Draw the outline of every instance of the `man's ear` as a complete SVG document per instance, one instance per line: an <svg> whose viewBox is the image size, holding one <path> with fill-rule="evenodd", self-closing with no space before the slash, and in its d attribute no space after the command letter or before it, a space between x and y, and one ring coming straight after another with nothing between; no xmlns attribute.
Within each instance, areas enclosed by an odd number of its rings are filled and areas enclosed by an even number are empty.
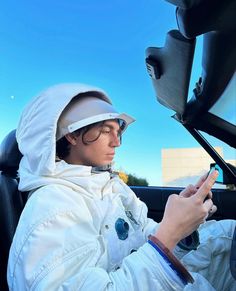
<svg viewBox="0 0 236 291"><path fill-rule="evenodd" d="M77 141L76 136L70 133L69 133L65 135L65 137L71 145L76 145L77 143Z"/></svg>

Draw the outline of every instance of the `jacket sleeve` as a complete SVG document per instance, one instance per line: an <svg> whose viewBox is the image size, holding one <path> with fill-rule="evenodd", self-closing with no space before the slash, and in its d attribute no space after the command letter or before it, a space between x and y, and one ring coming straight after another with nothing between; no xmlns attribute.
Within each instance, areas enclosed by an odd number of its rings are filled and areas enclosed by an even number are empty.
<svg viewBox="0 0 236 291"><path fill-rule="evenodd" d="M53 199L51 199L51 204L47 206L43 195L32 195L30 199L35 199L34 203L28 201L20 220L14 240L11 248L8 267L8 282L10 290L97 290L127 290L131 291L148 290L182 290L184 286L182 282L179 278L166 262L152 246L146 243L135 252L124 258L121 266L118 270L111 272L106 271L106 266L109 259L103 238L94 226L92 215L83 199L77 198L76 207L71 207L72 203L71 196L69 196L60 203L64 206L60 208L60 204L57 200L57 207L53 209ZM40 213L39 209L48 209L48 212ZM57 194L54 199L58 199Z"/></svg>

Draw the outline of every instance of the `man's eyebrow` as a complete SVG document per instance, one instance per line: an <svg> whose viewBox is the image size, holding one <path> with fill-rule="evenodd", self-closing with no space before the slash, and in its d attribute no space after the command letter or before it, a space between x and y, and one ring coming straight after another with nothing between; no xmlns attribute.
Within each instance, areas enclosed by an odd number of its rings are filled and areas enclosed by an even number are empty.
<svg viewBox="0 0 236 291"><path fill-rule="evenodd" d="M107 127L111 129L115 129L116 128L112 125L104 123L103 126L103 127Z"/></svg>
<svg viewBox="0 0 236 291"><path fill-rule="evenodd" d="M108 127L108 128L116 130L116 127L113 125L104 123L103 126L104 127ZM120 127L118 123L119 128L117 128L118 132L120 129Z"/></svg>

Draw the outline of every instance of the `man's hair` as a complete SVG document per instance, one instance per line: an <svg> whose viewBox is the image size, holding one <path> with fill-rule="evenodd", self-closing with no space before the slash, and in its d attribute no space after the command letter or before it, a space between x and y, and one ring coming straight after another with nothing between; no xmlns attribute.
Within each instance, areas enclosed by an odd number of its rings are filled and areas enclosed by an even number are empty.
<svg viewBox="0 0 236 291"><path fill-rule="evenodd" d="M56 157L60 159L64 159L65 158L69 155L70 151L70 144L68 140L67 140L65 136L63 137L56 142Z"/></svg>
<svg viewBox="0 0 236 291"><path fill-rule="evenodd" d="M64 136L56 142L56 157L60 159L64 159L65 158L69 155L71 146L70 142L69 142L65 136ZM83 139L83 135L88 131L88 129L92 127L93 126L86 126L84 127L79 129L73 132L73 133L75 136L79 136L82 132L82 140L84 143Z"/></svg>
<svg viewBox="0 0 236 291"><path fill-rule="evenodd" d="M56 142L56 157L60 159L64 159L69 155L71 146L70 142L69 142L65 136L64 136ZM103 125L102 124L105 122L103 121L88 125L73 132L73 134L76 136L80 136L78 135L82 134L82 141L84 145L87 145L97 140L99 137L101 133L93 140L89 140L89 141L85 139L85 134L93 127L99 124Z"/></svg>

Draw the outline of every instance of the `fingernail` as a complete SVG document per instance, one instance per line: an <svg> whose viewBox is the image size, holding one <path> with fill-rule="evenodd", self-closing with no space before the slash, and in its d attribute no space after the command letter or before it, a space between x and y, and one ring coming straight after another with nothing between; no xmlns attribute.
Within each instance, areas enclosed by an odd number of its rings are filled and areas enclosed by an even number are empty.
<svg viewBox="0 0 236 291"><path fill-rule="evenodd" d="M218 176L219 172L216 168L214 171L214 176Z"/></svg>

